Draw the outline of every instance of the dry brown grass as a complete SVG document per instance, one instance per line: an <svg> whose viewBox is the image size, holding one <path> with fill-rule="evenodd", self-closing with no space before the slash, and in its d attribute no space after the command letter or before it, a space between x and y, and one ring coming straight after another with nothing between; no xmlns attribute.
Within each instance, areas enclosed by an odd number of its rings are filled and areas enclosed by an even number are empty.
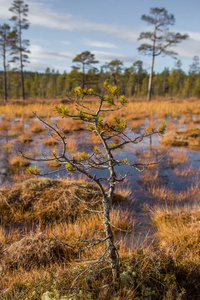
<svg viewBox="0 0 200 300"><path fill-rule="evenodd" d="M64 119L58 119L56 123L57 123L58 127L65 133L67 134L67 133L71 132L84 130L85 128L84 122L80 120L66 119L68 120Z"/></svg>
<svg viewBox="0 0 200 300"><path fill-rule="evenodd" d="M32 111L39 112L44 112L45 110L45 115L47 116L51 113L52 113L53 106L53 102L50 106L48 102L33 102L33 103L26 101L28 102L22 102L18 101L20 102L10 102L5 104L1 104L0 107L0 114L4 114L7 116L12 116L25 119L33 118L34 116L32 112Z"/></svg>
<svg viewBox="0 0 200 300"><path fill-rule="evenodd" d="M194 121L192 117L193 116L182 116L184 117L179 120L179 124L183 125L182 124L188 125L189 124L193 124L194 126Z"/></svg>
<svg viewBox="0 0 200 300"><path fill-rule="evenodd" d="M31 176L23 167L22 169L18 169L18 171L13 173L12 180L13 183L15 184L24 182L26 180L30 179L30 175Z"/></svg>
<svg viewBox="0 0 200 300"><path fill-rule="evenodd" d="M101 145L101 140L94 134L89 134L88 138L87 136L86 144L88 141L89 144L96 145Z"/></svg>
<svg viewBox="0 0 200 300"><path fill-rule="evenodd" d="M156 235L158 239L159 247L164 250L174 258L177 263L188 264L188 260L191 263L200 263L200 242L199 238L200 226L200 211L198 206L190 207L192 206L179 207L175 207L171 208L166 206L162 208L160 207L155 208L152 213L152 219L156 227Z"/></svg>
<svg viewBox="0 0 200 300"><path fill-rule="evenodd" d="M44 131L44 127L41 125L42 124L38 122L40 121L33 121L35 122L31 122L30 129L31 132L36 134L39 133L43 132Z"/></svg>
<svg viewBox="0 0 200 300"><path fill-rule="evenodd" d="M55 146L59 144L58 140L54 139L56 138L50 137L48 138L43 140L43 144L46 146Z"/></svg>
<svg viewBox="0 0 200 300"><path fill-rule="evenodd" d="M195 100L197 101L191 102L187 100L188 99L184 100L174 101L169 99L165 99L165 101L157 99L150 101L142 100L144 101L133 101L130 99L129 103L127 106L126 110L124 114L128 113L134 115L139 115L142 113L147 115L147 112L154 114L159 118L162 118L166 116L170 116L174 117L181 116L184 114L188 114L190 108L190 113L200 111L200 107L198 110L197 107L199 107L198 103L198 99Z"/></svg>
<svg viewBox="0 0 200 300"><path fill-rule="evenodd" d="M115 204L121 202L119 203L124 202L128 200L133 200L132 193L131 189L128 184L124 183L125 184L120 186L118 185L116 186L115 191L113 197L113 203Z"/></svg>
<svg viewBox="0 0 200 300"><path fill-rule="evenodd" d="M25 167L30 165L30 161L29 161L26 159L19 155L16 155L9 158L9 164L14 167L19 168Z"/></svg>
<svg viewBox="0 0 200 300"><path fill-rule="evenodd" d="M70 220L76 218L80 213L80 204L73 197L72 189L69 189L69 185L62 181L56 180L54 181L47 178L41 178L39 179L31 179L20 184L15 185L12 189L3 189L1 192L2 197L0 205L0 209L2 217L1 220L2 223L13 223L17 222L23 224L27 223L44 224L52 223Z"/></svg>
<svg viewBox="0 0 200 300"><path fill-rule="evenodd" d="M181 169L176 168L174 169L172 174L175 176L179 176L184 177L193 176L195 173L195 171L193 167L192 166L191 164L190 166L185 168Z"/></svg>
<svg viewBox="0 0 200 300"><path fill-rule="evenodd" d="M161 143L162 143L167 146L182 146L195 147L199 147L200 145L200 129L192 127L192 128L185 130L179 131L175 131L169 132L161 139Z"/></svg>
<svg viewBox="0 0 200 300"><path fill-rule="evenodd" d="M178 150L180 149L173 151L168 151L168 157L167 161L166 161L168 165L170 165L173 169L173 167L177 167L177 166L185 164L188 160L188 157L186 151L182 150Z"/></svg>
<svg viewBox="0 0 200 300"><path fill-rule="evenodd" d="M158 115L156 117L163 117L167 115L174 117L181 116L185 115L186 116L193 114L200 114L199 99L194 98L186 99L180 99L176 101L165 98L159 99L155 99L151 101L142 100L130 98L127 107L123 111L123 115L127 117L128 120L141 119L149 116L149 113ZM24 102L20 101L15 101L0 105L0 114L5 114L6 116L13 115L13 112L19 116L22 116L26 114L30 114L31 111L41 112L45 112L45 116L51 114L53 109L54 105L59 105L60 100L51 100L45 101L43 98L33 102L29 101ZM85 99L83 102L89 104L91 108L97 108L95 99L88 99L90 100ZM72 102L68 102L63 104L70 108L74 113L74 106Z"/></svg>
<svg viewBox="0 0 200 300"><path fill-rule="evenodd" d="M11 145L13 145L9 142L8 142L4 144L3 147L6 153L11 153Z"/></svg>
<svg viewBox="0 0 200 300"><path fill-rule="evenodd" d="M133 229L135 221L132 216L132 212L127 208L128 209L123 209L117 208L119 209L113 209L110 214L111 223L116 227L112 227L113 232L120 232L120 229L129 231Z"/></svg>
<svg viewBox="0 0 200 300"><path fill-rule="evenodd" d="M47 290L51 290L51 286L54 284L54 280L58 277L58 273L61 277L64 273L67 267L63 266L54 265L54 267L49 268L33 269L29 271L25 271L24 269L19 269L16 273L16 270L11 270L8 272L4 272L3 280L1 280L0 287L1 292L0 294L2 300L18 300L19 298L24 299L30 299L32 300L41 299L43 292L44 294ZM55 273L55 277L51 275ZM64 281L67 283L67 280Z"/></svg>
<svg viewBox="0 0 200 300"><path fill-rule="evenodd" d="M97 237L100 233L91 229L103 230L101 215L82 217L81 212L88 213L81 204L74 199L73 194L78 193L84 200L86 196L72 187L70 181L44 179L40 180L32 179L9 188L2 189L0 196L0 212L2 225L0 229L0 272L5 268L0 284L0 296L3 300L32 299L41 299L43 293L58 289L60 294L65 294L71 279L69 274L74 267L73 260L77 254L71 251L51 235L54 233L62 242L74 242L73 236L77 239L81 234L81 238ZM193 263L199 264L199 242L198 238L200 213L197 208L173 208L172 204L176 203L195 202L200 196L200 191L197 183L190 187L184 192L175 192L160 186L158 173L152 168L142 174L141 179L144 183L148 183L148 193L162 203L171 204L171 207L161 209L156 208L153 213L153 220L157 230L160 252L142 253L127 258L135 269L137 276L136 289L131 282L130 297L125 296L119 299L134 299L137 290L141 289L141 294L138 299L145 299L149 295L143 287L146 280L150 286L155 280L155 291L157 291L159 282L162 278L161 286L165 291L164 298L169 289L175 297L180 295L181 283L174 287L174 281L167 285L167 276L171 271L170 266L174 271L174 265L171 261L171 256L175 261L175 265L191 263L189 270L193 273ZM169 101L154 100L150 102L144 101L130 101L123 114L125 118L141 124L146 117L153 114L162 118L167 115L175 117L185 114L185 118L189 118L189 114L199 113L200 109L197 99L190 102L185 100L175 101ZM13 111L24 119L30 117L30 111L45 111L44 116L48 117L52 110L48 103L14 104L14 108L8 105L3 106L8 118L13 115ZM132 228L134 221L131 217L129 211L117 208L111 212L111 219L115 226L123 229ZM187 161L187 156L180 152L173 153L168 152L170 165L182 167ZM91 256L95 257L102 251L101 246L81 254L78 259L85 259ZM124 201L130 194L127 188L116 191L119 195L114 197L114 202ZM142 163L152 161L152 153L144 152L137 155ZM72 153L77 151L77 145L73 138L68 138L68 148ZM64 128L67 133L71 124L67 120L62 120L59 127ZM191 174L190 170L175 169L177 175L186 176ZM71 126L72 131L80 130L80 124ZM156 155L167 151L159 148ZM167 254L166 259L161 258L165 250ZM153 119L150 127L157 126ZM97 282L96 287L105 279L103 278ZM120 231L115 229L116 237ZM109 299L102 296L98 299ZM0 113L4 110L0 105ZM67 269L69 262L71 262L71 266ZM150 183L153 177L153 184ZM95 105L91 102L91 107ZM84 286L88 284L86 280Z"/></svg>
<svg viewBox="0 0 200 300"><path fill-rule="evenodd" d="M67 144L66 145L66 149L71 153L75 153L77 150L77 146L78 146L74 137L68 137L66 140Z"/></svg>
<svg viewBox="0 0 200 300"><path fill-rule="evenodd" d="M145 171L140 174L139 183L146 184L144 185L148 185L153 183L155 185L159 186L161 182L161 179L159 178L159 174L158 170L152 169L146 169Z"/></svg>
<svg viewBox="0 0 200 300"><path fill-rule="evenodd" d="M74 197L76 194L83 199L87 197L87 201L100 197L85 194L84 191L78 190L69 183L63 180L55 180L47 178L39 178L37 179L30 179L20 184L16 184L11 188L5 188L1 190L0 210L1 214L1 220L2 224L12 224L17 222L19 224L39 224L41 225L75 221L85 209L83 204ZM114 198L114 202L117 203L125 200L131 192L123 189L116 191ZM120 191L124 194L120 194Z"/></svg>
<svg viewBox="0 0 200 300"><path fill-rule="evenodd" d="M24 125L20 122L19 122L15 123L15 124L11 126L10 133L10 135L15 135L22 134L22 133L24 130Z"/></svg>
<svg viewBox="0 0 200 300"><path fill-rule="evenodd" d="M144 126L144 122L145 123L143 119L142 120L138 119L140 120L132 120L128 122L128 123L130 130L135 131L133 130L139 129L143 124Z"/></svg>
<svg viewBox="0 0 200 300"><path fill-rule="evenodd" d="M173 147L177 147L188 146L188 142L186 138L182 137L180 137L179 138L178 133L177 131L174 131L166 133L166 135L162 138L160 142L164 145L166 146Z"/></svg>
<svg viewBox="0 0 200 300"><path fill-rule="evenodd" d="M61 166L61 164L55 160L51 160L53 161L47 161L45 162L48 167L51 168L56 168L60 166Z"/></svg>
<svg viewBox="0 0 200 300"><path fill-rule="evenodd" d="M4 253L2 259L4 263L3 268L4 270L9 269L15 269L22 268L25 270L29 270L34 267L34 268L50 266L50 265L58 263L62 263L63 261L68 262L73 258L77 257L77 253L73 250L67 247L63 244L57 240L51 235L51 238L44 233L41 232L37 233L33 232L23 237L18 241L13 242L11 245L7 245L4 249Z"/></svg>
<svg viewBox="0 0 200 300"><path fill-rule="evenodd" d="M199 184L200 183L196 182L188 188L186 190L179 192L174 191L164 186L158 186L153 184L148 186L147 189L148 193L158 201L166 204L171 205L175 203L177 204L186 203L195 203L200 196L200 191Z"/></svg>
<svg viewBox="0 0 200 300"><path fill-rule="evenodd" d="M17 139L17 141L23 144L28 144L32 142L33 140L33 139L30 133L26 132L28 133L24 132L26 133L22 133Z"/></svg>
<svg viewBox="0 0 200 300"><path fill-rule="evenodd" d="M5 188L1 190L0 199L0 212L1 216L0 239L0 272L5 273L0 284L0 296L6 299L18 299L19 295L23 298L28 297L28 299L40 299L43 293L48 290L52 290L51 286L55 279L58 284L59 293L66 293L66 289L68 288L73 277L74 260L80 260L79 266L85 267L84 260L90 257L96 258L104 250L103 245L100 245L80 253L67 247L62 243L75 243L77 238L87 239L92 237L97 238L105 235L100 232L103 228L102 219L102 215L93 215L85 216L80 213L89 213L85 209L84 205L73 197L74 193L87 202L97 200L99 196L88 195L71 185L71 182L67 182L62 180L54 180L46 178L40 178L38 179L30 179L20 184L15 185L11 188ZM132 228L134 222L128 210L116 209L111 212L111 219L114 225L122 229L127 229ZM129 196L130 192L126 192L122 187L119 191L124 195L115 196L116 203ZM117 234L120 231L115 228L114 230Z"/></svg>
<svg viewBox="0 0 200 300"><path fill-rule="evenodd" d="M3 132L8 131L11 125L9 121L2 121L0 124L0 132Z"/></svg>

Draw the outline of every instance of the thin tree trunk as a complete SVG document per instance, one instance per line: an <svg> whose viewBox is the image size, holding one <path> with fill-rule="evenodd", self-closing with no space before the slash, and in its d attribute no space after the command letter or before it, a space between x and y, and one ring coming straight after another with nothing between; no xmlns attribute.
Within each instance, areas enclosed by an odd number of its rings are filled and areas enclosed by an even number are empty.
<svg viewBox="0 0 200 300"><path fill-rule="evenodd" d="M23 66L23 57L21 47L21 35L20 37L20 51L19 49L20 53L20 68L21 80L22 96L23 100L25 100L25 94L24 85L24 81Z"/></svg>
<svg viewBox="0 0 200 300"><path fill-rule="evenodd" d="M104 226L105 226L106 237L108 237L107 241L107 245L109 254L109 258L111 266L112 272L113 288L116 293L119 291L120 287L120 274L119 265L118 252L114 244L114 239L110 223L110 211L112 204L113 195L115 187L116 178L116 174L112 162L113 164L113 158L112 153L108 150L109 165L110 179L111 177L110 185L107 197L103 199L103 212L104 210L103 217Z"/></svg>
<svg viewBox="0 0 200 300"><path fill-rule="evenodd" d="M7 97L8 99L7 92L7 73L5 69L4 72L4 99L6 103L7 101Z"/></svg>
<svg viewBox="0 0 200 300"><path fill-rule="evenodd" d="M112 274L113 287L116 292L118 292L120 287L120 275L119 268L118 253L116 248L114 244L114 239L110 224L110 215L109 217L110 209L110 205L111 207L110 201L111 201L110 197L103 199L103 212L104 210L103 218L103 222L105 227L105 231L107 239L106 243L107 243L108 250L110 263L111 264Z"/></svg>
<svg viewBox="0 0 200 300"><path fill-rule="evenodd" d="M148 100L150 101L151 100L152 90L152 84L153 72L154 60L154 56L152 53L152 59L151 70L149 78L148 93Z"/></svg>
<svg viewBox="0 0 200 300"><path fill-rule="evenodd" d="M23 60L22 45L22 39L21 35L22 35L21 31L22 27L21 29L22 26L21 21L21 15L19 11L19 46L20 62L20 66L21 80L22 96L23 100L25 100L25 96L24 83L23 65Z"/></svg>
<svg viewBox="0 0 200 300"><path fill-rule="evenodd" d="M149 78L148 94L148 98L149 102L151 100L152 88L153 71L154 65L155 52L155 48L156 32L156 27L155 25L154 32L153 46L152 53L152 57L151 70Z"/></svg>
<svg viewBox="0 0 200 300"><path fill-rule="evenodd" d="M115 72L112 73L114 81L114 85L117 85L116 74Z"/></svg>
<svg viewBox="0 0 200 300"><path fill-rule="evenodd" d="M85 87L85 67L83 62L82 74L83 72L82 83L82 89L86 88Z"/></svg>
<svg viewBox="0 0 200 300"><path fill-rule="evenodd" d="M4 51L3 58L4 72L4 99L7 103L7 76L6 61L6 55Z"/></svg>
<svg viewBox="0 0 200 300"><path fill-rule="evenodd" d="M105 141L101 134L99 134L99 136L101 140L103 145L107 151L107 156L109 163L109 171L110 175L109 190L107 194L103 194L102 204L103 208L103 221L107 240L106 240L108 251L108 255L111 266L112 272L112 279L113 283L112 286L114 290L117 294L120 288L120 274L119 263L118 252L114 244L114 239L110 223L110 211L112 204L113 195L115 187L116 181L116 175L113 164L113 159L114 161L112 154Z"/></svg>
<svg viewBox="0 0 200 300"><path fill-rule="evenodd" d="M25 100L25 95L24 84L24 80L23 67L22 60L21 63L21 70L20 71L21 75L21 79L22 93L23 100ZM21 57L20 59L22 59Z"/></svg>

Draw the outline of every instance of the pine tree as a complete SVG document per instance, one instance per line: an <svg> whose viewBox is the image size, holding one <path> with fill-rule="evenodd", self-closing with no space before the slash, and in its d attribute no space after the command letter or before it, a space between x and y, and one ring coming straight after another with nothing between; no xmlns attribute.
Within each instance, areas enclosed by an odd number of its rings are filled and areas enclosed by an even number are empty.
<svg viewBox="0 0 200 300"><path fill-rule="evenodd" d="M117 59L116 60L112 60L112 61L105 65L105 69L106 68L109 70L110 74L113 78L113 82L115 86L116 85L118 84L117 82L117 78L121 73L123 66L123 62Z"/></svg>
<svg viewBox="0 0 200 300"><path fill-rule="evenodd" d="M86 81L85 76L86 67L90 67L91 64L99 63L98 62L95 58L94 54L90 53L92 52L86 51L84 52L83 52L76 56L73 60L73 62L77 62L77 63L82 65L82 88L85 88Z"/></svg>
<svg viewBox="0 0 200 300"><path fill-rule="evenodd" d="M20 72L21 76L21 81L22 95L24 101L25 99L24 78L24 63L28 63L28 53L31 53L28 49L29 44L29 40L23 39L22 38L22 30L25 30L29 28L29 23L27 19L29 9L28 4L25 4L24 1L20 0L14 0L9 10L13 13L13 15L11 19L14 23L15 25L15 30L17 33L18 39L16 44L13 58L13 62L14 62L18 61L19 63Z"/></svg>
<svg viewBox="0 0 200 300"><path fill-rule="evenodd" d="M17 36L15 31L10 31L10 26L7 24L2 24L4 25L0 26L0 52L2 56L3 60L4 79L4 99L6 102L8 97L7 86L7 58L8 56L11 52L14 47L15 47L16 41Z"/></svg>
<svg viewBox="0 0 200 300"><path fill-rule="evenodd" d="M150 41L150 43L145 43L141 45L138 49L139 51L145 53L143 54L151 55L152 59L150 76L149 76L148 99L149 100L151 99L152 85L153 72L154 66L154 61L155 57L161 54L170 55L174 56L178 53L167 49L170 47L176 45L187 38L189 38L187 34L183 34L178 33L170 32L168 28L169 25L174 25L175 19L173 14L169 14L165 8L150 8L150 15L142 15L141 19L147 22L148 24L153 25L153 31L147 32L142 32L137 40L145 39Z"/></svg>

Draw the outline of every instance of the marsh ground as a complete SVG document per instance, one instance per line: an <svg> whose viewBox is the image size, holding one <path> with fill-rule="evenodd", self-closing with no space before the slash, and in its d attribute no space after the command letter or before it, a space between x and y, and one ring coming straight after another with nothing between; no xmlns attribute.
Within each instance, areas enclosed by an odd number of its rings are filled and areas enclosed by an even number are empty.
<svg viewBox="0 0 200 300"><path fill-rule="evenodd" d="M141 134L147 128L157 128L161 122L166 122L168 139L157 136L147 139L116 154L120 159L126 158L130 161L143 162L156 161L163 157L160 163L150 167L143 172L133 171L127 182L116 191L119 200L111 213L117 227L134 229L131 234L125 236L115 231L115 236L122 259L122 268L126 278L126 289L122 291L122 299L145 299L151 294L152 299L197 299L200 293L197 281L199 258L199 206L200 192L199 181L200 145L199 141L200 107L199 99L171 100L167 99L147 101L130 99L129 104L120 113L123 118L128 120L129 126L127 132L130 136ZM6 278L2 282L2 299L39 299L48 290L53 300L64 295L71 279L71 274L66 275L66 269L71 268L75 260L97 255L99 248L94 253L86 253L81 257L67 249L52 236L52 232L61 239L70 240L72 233L88 236L88 228L96 226L100 229L100 221L92 218L87 221L78 214L84 209L78 206L73 197L74 190L71 186L65 171L43 181L31 181L25 170L28 165L34 166L35 162L25 160L19 154L19 148L32 157L50 156L53 150L59 151L59 142L52 137L32 113L34 110L43 119L51 124L56 124L65 132L70 156L75 156L84 151L90 151L99 141L85 132L82 123L58 118L52 108L60 103L53 101L34 103L14 102L0 105L0 153L1 163L0 180L2 184L0 206L1 217L0 246L1 270ZM44 173L51 171L60 166L51 164L39 163L40 168ZM99 292L99 299L108 299L105 292ZM90 106L95 106L94 99L89 99ZM135 276L135 266L139 266L140 270ZM95 279L93 288L98 285L99 278ZM68 108L75 110L71 104L67 103ZM112 118L111 114L106 116L108 121ZM188 277L190 282L190 288L186 283ZM156 282L164 288L156 287ZM126 172L122 167L119 172ZM70 180L81 180L75 177ZM155 279L151 276L156 272ZM156 265L162 264L162 268ZM147 264L143 263L146 258Z"/></svg>

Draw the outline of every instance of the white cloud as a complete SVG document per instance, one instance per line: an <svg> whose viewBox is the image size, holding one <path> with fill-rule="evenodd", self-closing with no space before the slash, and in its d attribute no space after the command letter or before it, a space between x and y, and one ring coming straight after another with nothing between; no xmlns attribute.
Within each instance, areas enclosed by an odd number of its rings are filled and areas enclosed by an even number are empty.
<svg viewBox="0 0 200 300"><path fill-rule="evenodd" d="M61 52L56 52L50 51L37 45L31 45L30 50L31 50L30 59L31 64L28 64L26 68L27 69L35 71L37 70L39 71L43 71L48 67L55 69L57 69L61 72L65 70L70 71L69 63L71 64L72 61L76 54L75 52L69 52L65 51ZM125 65L127 64L129 65L133 63L138 58L131 56L127 56L120 53L115 53L104 51L93 50L92 53L95 54L96 59L101 63L109 62L109 61L117 59L122 60ZM50 66L48 62L49 60L53 60L54 62L54 66ZM63 63L58 63L60 62L64 62L65 60L66 64L67 65L63 65ZM53 64L53 62L50 63Z"/></svg>
<svg viewBox="0 0 200 300"><path fill-rule="evenodd" d="M183 32L186 33L190 36L189 37L187 40L185 40L180 43L175 47L173 47L173 50L179 54L180 56L188 58L192 58L196 55L199 55L200 51L200 32ZM182 34L184 33L182 32L181 32Z"/></svg>
<svg viewBox="0 0 200 300"><path fill-rule="evenodd" d="M31 55L30 53L30 58L42 58L46 59L63 60L71 60L75 57L75 53L74 52L66 51L56 52L47 50L38 45L32 44L30 47Z"/></svg>
<svg viewBox="0 0 200 300"><path fill-rule="evenodd" d="M43 60L31 58L30 60L30 64L27 64L26 66L26 70L34 72L43 72L48 68L56 70L59 70L60 73L63 73L65 71L69 72L71 71L71 67L65 67L62 65L52 65L51 63L45 62Z"/></svg>
<svg viewBox="0 0 200 300"><path fill-rule="evenodd" d="M0 18L1 18L5 20L6 20L6 24L7 23L7 19L11 18L12 14L9 10L10 6L11 8L12 1L10 0L0 0L0 8L1 6L0 13Z"/></svg>
<svg viewBox="0 0 200 300"><path fill-rule="evenodd" d="M69 45L71 43L68 41L61 41L61 44L65 45ZM59 40L59 42L60 42L60 41Z"/></svg>
<svg viewBox="0 0 200 300"><path fill-rule="evenodd" d="M125 64L129 64L134 62L135 61L135 57L127 56L120 53L114 53L103 51L99 51L95 50L91 52L94 53L97 60L101 63L108 62L112 60L118 59L120 60Z"/></svg>
<svg viewBox="0 0 200 300"><path fill-rule="evenodd" d="M132 29L125 26L120 26L115 24L109 25L111 24L97 23L88 21L80 17L69 14L55 12L51 7L51 3L49 3L44 0L39 2L33 1L26 1L29 5L29 14L28 18L32 26L33 25L42 26L48 28L52 28L61 30L83 32L83 31L98 32L104 33L123 40L132 43L136 42L139 34L139 31L136 29ZM12 0L0 0L0 4L1 8L0 13L0 18L6 19L11 17L12 13L8 11L12 3Z"/></svg>
<svg viewBox="0 0 200 300"><path fill-rule="evenodd" d="M50 64L38 59L30 58L30 64L26 64L25 69L29 71L36 72L44 72L47 68L54 69L54 67Z"/></svg>
<svg viewBox="0 0 200 300"><path fill-rule="evenodd" d="M112 49L117 48L117 46L111 43L107 42L98 41L87 39L85 39L83 40L86 45L88 46L102 48L108 48Z"/></svg>
<svg viewBox="0 0 200 300"><path fill-rule="evenodd" d="M60 13L54 11L49 7L44 7L43 3L30 2L30 8L29 19L32 25L36 25L43 26L48 28L52 28L65 30L70 31L81 31L100 32L108 34L126 41L131 43L136 42L139 34L139 31L136 29L132 29L125 26L120 26L115 24L109 25L111 24L98 23L90 22L79 17L70 14Z"/></svg>
<svg viewBox="0 0 200 300"><path fill-rule="evenodd" d="M186 33L190 36L188 37L192 39L200 42L200 32L193 32L189 31Z"/></svg>

